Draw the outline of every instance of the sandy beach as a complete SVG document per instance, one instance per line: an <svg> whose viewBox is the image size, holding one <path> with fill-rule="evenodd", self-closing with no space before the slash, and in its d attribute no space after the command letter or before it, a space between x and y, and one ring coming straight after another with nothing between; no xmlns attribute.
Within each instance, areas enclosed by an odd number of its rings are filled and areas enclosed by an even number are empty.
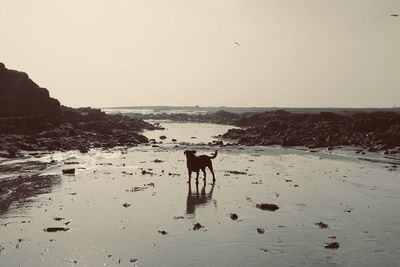
<svg viewBox="0 0 400 267"><path fill-rule="evenodd" d="M0 217L0 266L378 266L398 266L400 246L400 230L395 227L400 221L399 159L389 159L375 153L361 155L368 160L363 160L351 150L322 151L313 153L306 150L275 147L255 147L234 146L212 147L199 144L212 141L214 136L224 133L230 126L203 124L162 122L166 130L144 132L148 138L167 137L162 144L103 150L91 150L86 155L75 151L38 155L29 159L3 160L0 165L4 171L8 165L10 170L2 173L0 179L14 179L23 172L29 175L37 174L51 182L44 184L33 183L30 194L11 202L9 207L3 208ZM191 148L209 156L218 149L218 157L213 161L217 182L212 186L210 173L205 184L201 178L197 187L194 180L188 185L184 150ZM280 208L273 211L256 208L261 203L275 204ZM76 175L62 175L62 169L76 168ZM10 166L42 166L27 168L14 171Z"/></svg>

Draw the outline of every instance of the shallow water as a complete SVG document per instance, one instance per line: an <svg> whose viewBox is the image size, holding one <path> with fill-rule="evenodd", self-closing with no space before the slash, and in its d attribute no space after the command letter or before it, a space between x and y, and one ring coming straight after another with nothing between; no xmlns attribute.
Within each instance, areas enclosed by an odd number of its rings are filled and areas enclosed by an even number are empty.
<svg viewBox="0 0 400 267"><path fill-rule="evenodd" d="M42 174L60 174L62 168L77 167L76 176L64 176L47 191L32 197L31 201L13 204L8 211L0 216L0 266L378 266L398 266L400 247L400 186L398 169L389 172L388 163L377 163L360 160L346 152L338 153L310 153L306 151L271 147L217 147L219 154L213 162L217 180L215 185L200 180L197 188L193 179L190 188L187 182L186 164L183 151L190 146L182 145L176 148L165 141L160 147L141 146L129 149L91 150L88 155L76 152L58 153L40 158L45 162L54 159L59 163L44 170ZM207 142L226 130L223 125L187 124L168 124L165 132L145 132L149 136L158 137L160 133L184 142L192 136L197 136L194 142ZM255 206L260 203L278 204L279 209L273 212L261 210ZM216 148L194 145L199 154L211 154ZM69 231L52 233L43 230L48 227L68 227ZM325 244L337 241L341 245L337 250L324 249ZM322 230L315 224L322 221L330 226ZM195 223L200 223L204 228L192 230ZM238 215L237 221L230 218L231 212ZM256 228L264 228L264 234L259 234ZM65 161L79 164L64 165ZM167 231L165 236L157 231ZM125 202L131 205L125 209ZM155 159L163 161L156 164Z"/></svg>
<svg viewBox="0 0 400 267"><path fill-rule="evenodd" d="M226 133L230 129L238 127L227 125L222 125L206 123L182 123L163 121L153 121L149 120L149 122L159 122L166 129L162 130L146 131L143 133L150 139L154 139L159 142L161 141L164 145L169 144L183 143L198 144L204 143L205 144L218 140L217 136ZM164 136L167 138L165 140L161 140L159 136ZM178 141L172 141L172 139L176 139Z"/></svg>

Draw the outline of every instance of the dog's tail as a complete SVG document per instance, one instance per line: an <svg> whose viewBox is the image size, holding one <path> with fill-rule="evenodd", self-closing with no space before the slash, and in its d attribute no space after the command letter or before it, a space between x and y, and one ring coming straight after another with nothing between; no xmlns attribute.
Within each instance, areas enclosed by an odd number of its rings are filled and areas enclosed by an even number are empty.
<svg viewBox="0 0 400 267"><path fill-rule="evenodd" d="M216 158L217 155L217 151L215 151L214 155L208 158L212 159Z"/></svg>

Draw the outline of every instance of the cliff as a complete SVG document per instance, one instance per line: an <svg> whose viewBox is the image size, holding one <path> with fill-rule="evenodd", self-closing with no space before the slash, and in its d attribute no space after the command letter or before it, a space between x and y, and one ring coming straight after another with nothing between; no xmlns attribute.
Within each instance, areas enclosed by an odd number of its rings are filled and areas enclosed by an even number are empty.
<svg viewBox="0 0 400 267"><path fill-rule="evenodd" d="M38 117L42 116L51 123L58 123L60 116L60 103L57 99L51 98L47 89L42 88L32 81L26 73L13 70L7 69L3 63L0 63L0 118L9 117Z"/></svg>

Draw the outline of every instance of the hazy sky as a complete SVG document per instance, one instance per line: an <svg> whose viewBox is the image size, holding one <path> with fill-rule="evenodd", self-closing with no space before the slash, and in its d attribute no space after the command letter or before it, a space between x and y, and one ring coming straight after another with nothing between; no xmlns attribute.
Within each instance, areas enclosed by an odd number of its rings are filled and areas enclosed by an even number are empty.
<svg viewBox="0 0 400 267"><path fill-rule="evenodd" d="M161 0L0 0L0 60L9 68L25 71L38 84L49 89L51 94L66 105L75 106L179 105L228 106L362 107L389 107L396 103L400 106L400 17L391 17L391 13L400 14L400 0L394 0Z"/></svg>

